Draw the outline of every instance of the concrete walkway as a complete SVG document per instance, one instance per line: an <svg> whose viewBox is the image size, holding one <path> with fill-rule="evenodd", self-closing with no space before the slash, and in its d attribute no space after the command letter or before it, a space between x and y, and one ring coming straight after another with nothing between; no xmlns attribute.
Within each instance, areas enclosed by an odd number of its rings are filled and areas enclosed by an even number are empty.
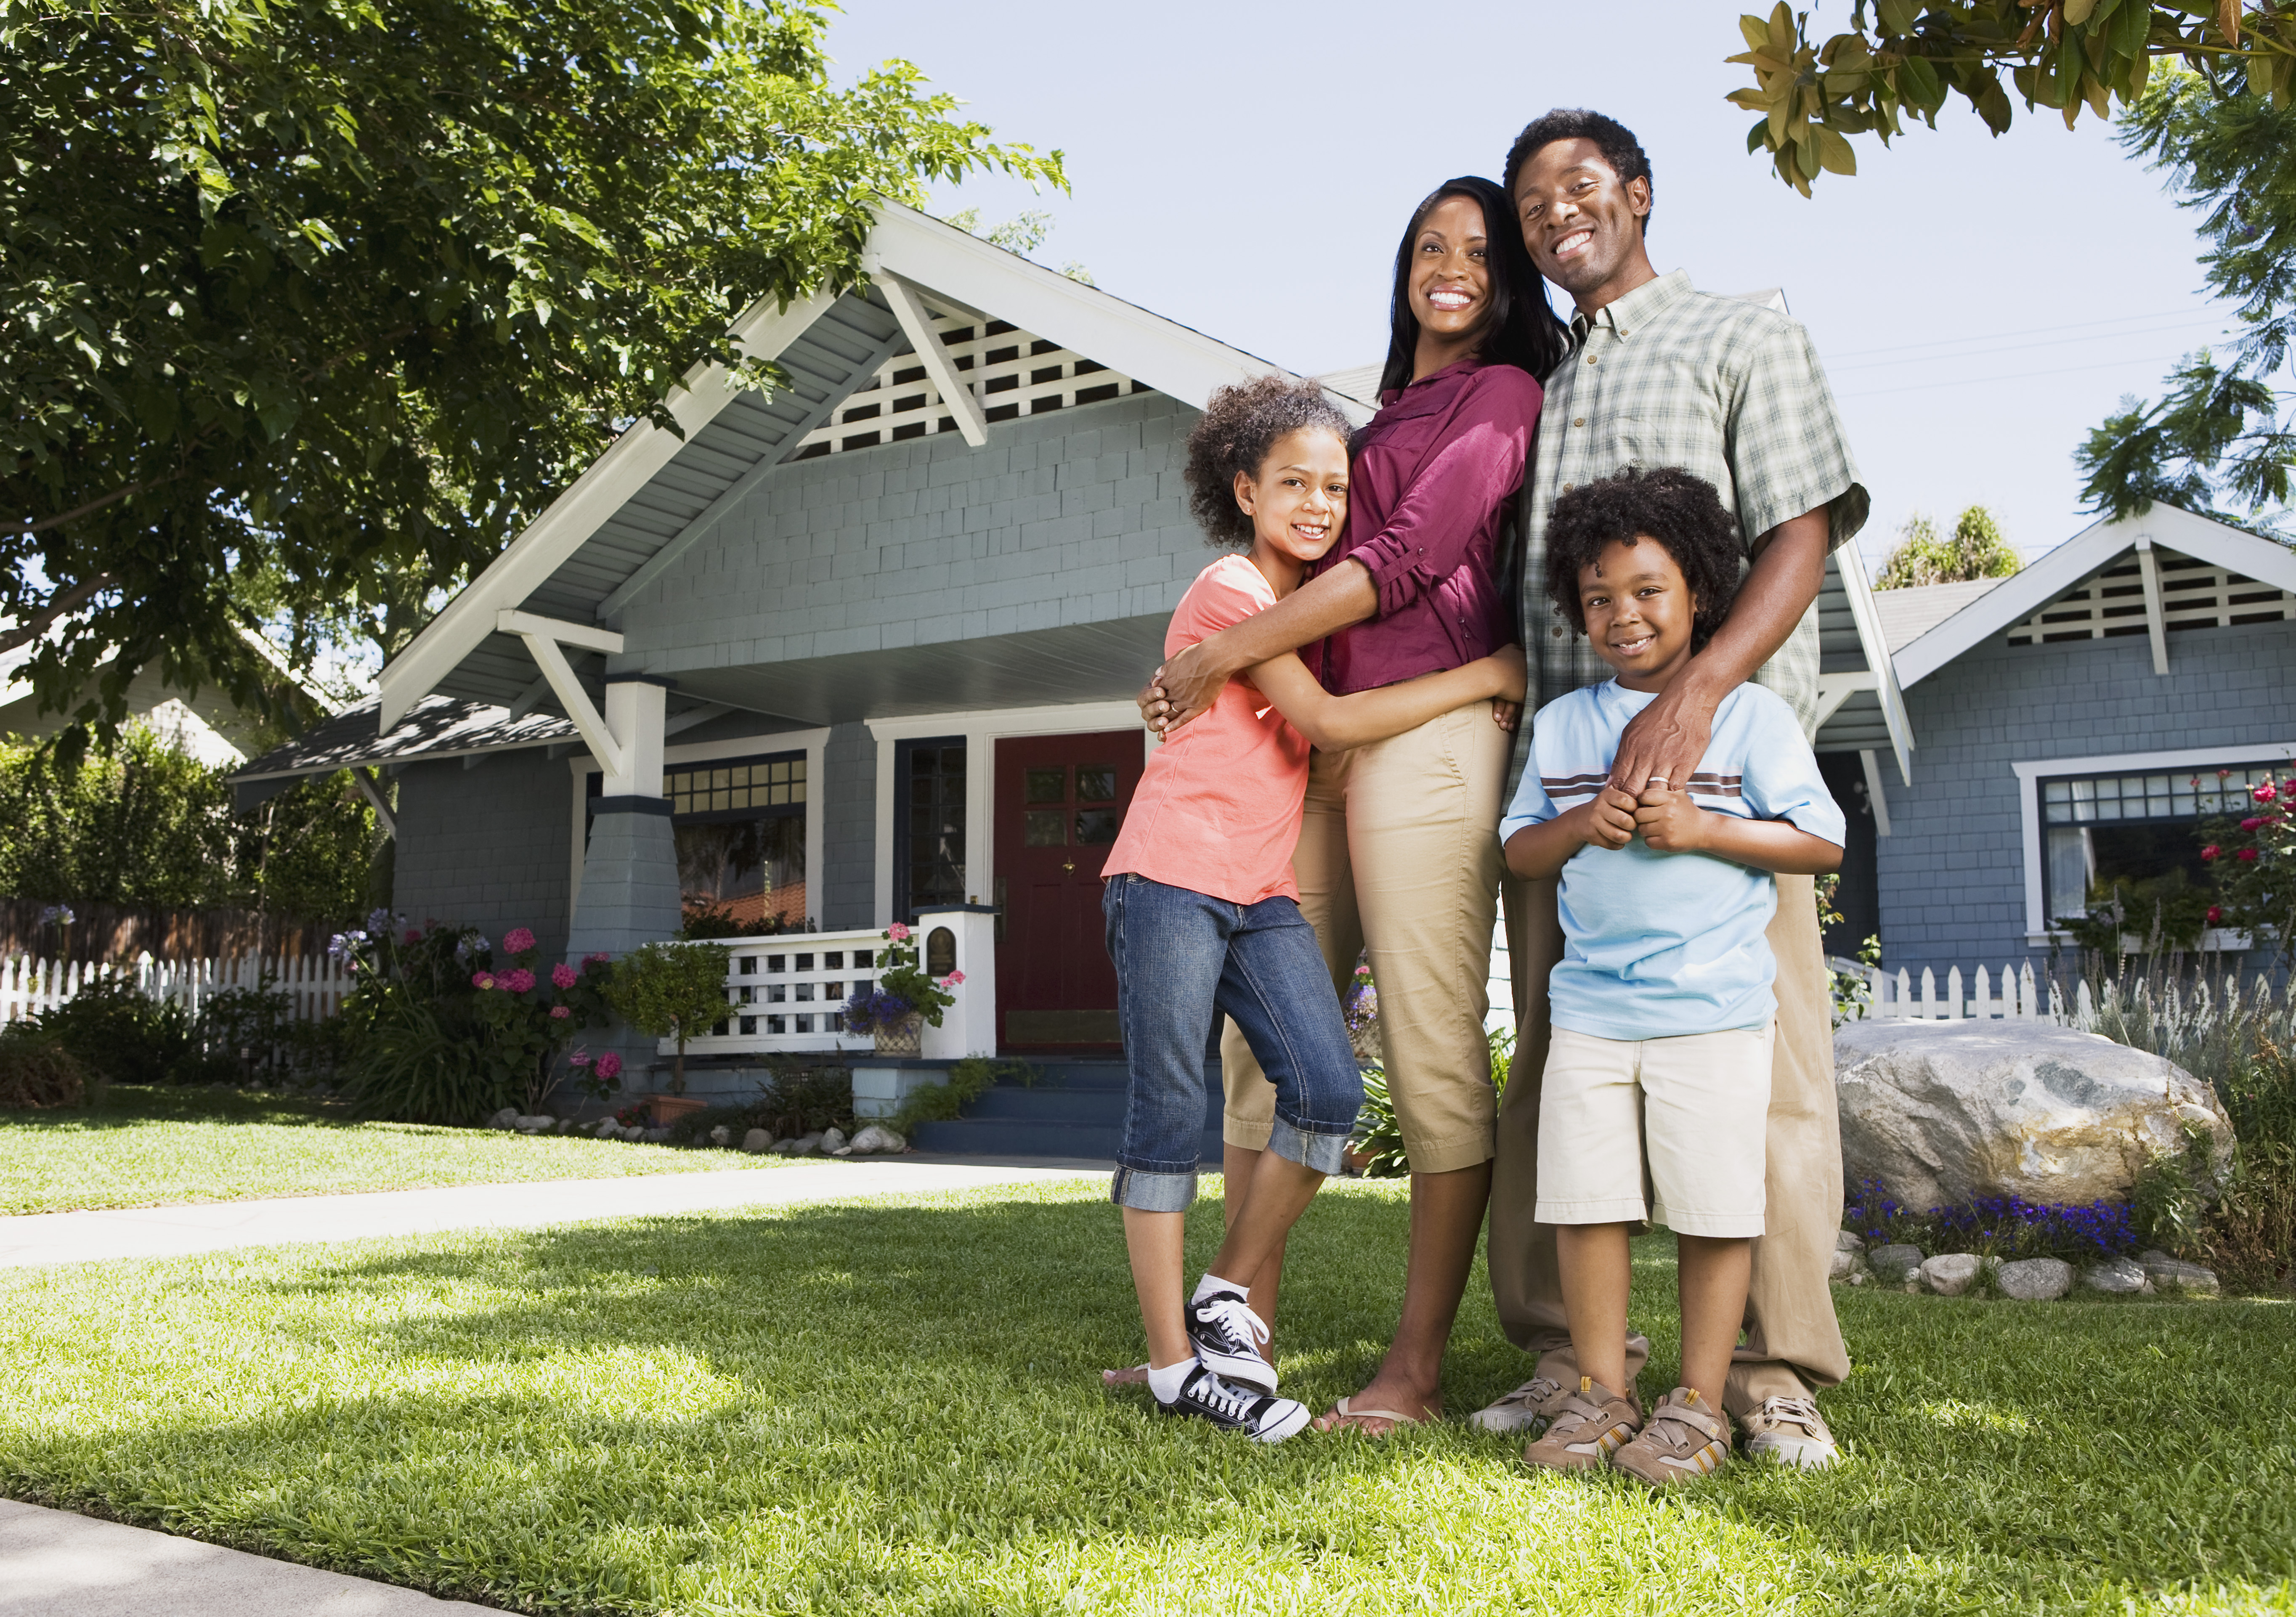
<svg viewBox="0 0 2296 1617"><path fill-rule="evenodd" d="M111 1259L176 1256L237 1248L487 1229L522 1229L611 1217L668 1215L1064 1180L1106 1174L1108 1166L1070 1159L988 1163L906 1157L877 1160L812 1162L776 1168L459 1187L0 1217L0 1267L38 1267Z"/></svg>
<svg viewBox="0 0 2296 1617"><path fill-rule="evenodd" d="M432 1617L496 1610L467 1603L443 1601L413 1591L157 1532L0 1499L0 1617Z"/></svg>

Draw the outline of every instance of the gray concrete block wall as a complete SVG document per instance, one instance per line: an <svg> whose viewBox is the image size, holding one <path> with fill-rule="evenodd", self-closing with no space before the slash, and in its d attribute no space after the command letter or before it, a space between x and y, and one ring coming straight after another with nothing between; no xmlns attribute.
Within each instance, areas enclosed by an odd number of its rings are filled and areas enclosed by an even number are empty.
<svg viewBox="0 0 2296 1617"><path fill-rule="evenodd" d="M2038 970L2049 951L2028 947L2022 814L2015 763L2054 758L2185 751L2296 738L2296 690L2286 673L2296 652L2296 626L2285 623L2174 632L2169 638L2170 674L2152 673L2149 640L2142 636L2014 648L1997 640L1972 651L1905 693L1917 746L1910 789L1885 760L1884 780L1893 834L1877 843L1883 965L1890 970L1988 967L2033 959Z"/></svg>
<svg viewBox="0 0 2296 1617"><path fill-rule="evenodd" d="M825 931L865 927L874 923L874 851L877 745L865 723L834 725L824 746L823 765L827 779L808 808L824 815L822 841L824 869L821 875L819 923Z"/></svg>
<svg viewBox="0 0 2296 1617"><path fill-rule="evenodd" d="M1145 394L992 425L988 445L976 451L953 432L794 463L751 492L619 616L629 653L661 673L831 656L1168 613L1211 555L1186 512L1182 469L1193 409L1160 395Z"/></svg>
<svg viewBox="0 0 2296 1617"><path fill-rule="evenodd" d="M430 919L452 925L476 925L492 939L520 925L533 929L545 959L562 957L567 938L570 855L570 788L568 764L537 748L496 754L471 770L459 759L409 765L399 777L394 907L417 926Z"/></svg>

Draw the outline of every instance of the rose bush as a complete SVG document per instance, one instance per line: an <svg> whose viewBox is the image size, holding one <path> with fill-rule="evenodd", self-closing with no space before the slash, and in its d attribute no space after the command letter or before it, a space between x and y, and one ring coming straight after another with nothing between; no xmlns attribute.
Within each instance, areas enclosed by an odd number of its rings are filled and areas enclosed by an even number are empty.
<svg viewBox="0 0 2296 1617"><path fill-rule="evenodd" d="M2286 802L2289 783L2271 776L2249 788L2255 813L2211 820L2204 828L2201 858L2210 866L2217 891L2209 922L2249 932L2254 947L2269 948L2284 959L2296 932L2296 815Z"/></svg>

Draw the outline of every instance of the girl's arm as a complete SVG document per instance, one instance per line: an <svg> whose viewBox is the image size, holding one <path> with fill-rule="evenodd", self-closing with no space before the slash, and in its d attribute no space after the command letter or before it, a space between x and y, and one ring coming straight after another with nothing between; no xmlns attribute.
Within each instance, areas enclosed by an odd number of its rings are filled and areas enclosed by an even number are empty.
<svg viewBox="0 0 2296 1617"><path fill-rule="evenodd" d="M1248 676L1261 692L1315 747L1326 751L1343 750L1404 733L1447 712L1480 699L1496 698L1520 703L1527 688L1524 658L1521 648L1510 645L1490 656L1450 670L1340 698L1329 694L1294 653L1287 652L1249 670Z"/></svg>
<svg viewBox="0 0 2296 1617"><path fill-rule="evenodd" d="M1643 793L1634 816L1638 829L1652 850L1665 853L1699 851L1755 869L1779 874L1827 875L1839 870L1844 849L1783 820L1744 820L1701 809L1685 794L1664 788L1652 788Z"/></svg>

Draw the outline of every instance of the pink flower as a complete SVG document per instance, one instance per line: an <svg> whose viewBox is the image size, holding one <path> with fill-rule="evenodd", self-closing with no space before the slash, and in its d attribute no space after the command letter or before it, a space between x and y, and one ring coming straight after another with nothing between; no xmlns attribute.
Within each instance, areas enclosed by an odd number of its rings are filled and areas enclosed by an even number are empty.
<svg viewBox="0 0 2296 1617"><path fill-rule="evenodd" d="M403 942L408 945L419 943L422 939L423 935L421 930L410 927L405 931Z"/></svg>
<svg viewBox="0 0 2296 1617"><path fill-rule="evenodd" d="M503 976L499 980L502 985L512 993L524 993L531 991L537 984L535 974L529 969L519 968Z"/></svg>
<svg viewBox="0 0 2296 1617"><path fill-rule="evenodd" d="M896 922L888 928L887 936L894 943L906 943L911 935L911 930L906 924Z"/></svg>
<svg viewBox="0 0 2296 1617"><path fill-rule="evenodd" d="M2274 781L2267 780L2253 788L2251 795L2255 801L2260 803L2271 803L2279 796Z"/></svg>
<svg viewBox="0 0 2296 1617"><path fill-rule="evenodd" d="M586 955L583 961L586 966L593 964L611 964L611 956L604 951L596 951Z"/></svg>
<svg viewBox="0 0 2296 1617"><path fill-rule="evenodd" d="M551 979L556 989L564 990L575 985L579 976L572 966L561 962L552 968Z"/></svg>
<svg viewBox="0 0 2296 1617"><path fill-rule="evenodd" d="M585 1047L571 1052L568 1058L570 1065L578 1068L587 1068L590 1065L593 1058Z"/></svg>
<svg viewBox="0 0 2296 1617"><path fill-rule="evenodd" d="M537 945L537 940L531 930L521 927L513 929L505 935L503 940L503 947L508 951L514 954L533 951Z"/></svg>
<svg viewBox="0 0 2296 1617"><path fill-rule="evenodd" d="M941 981L944 987L961 985L965 980L965 976L960 969L952 972Z"/></svg>
<svg viewBox="0 0 2296 1617"><path fill-rule="evenodd" d="M2244 863L2256 862L2259 856L2258 851L2253 848L2243 848L2237 850L2234 856L2237 861Z"/></svg>
<svg viewBox="0 0 2296 1617"><path fill-rule="evenodd" d="M2205 862L2211 862L2219 857L2221 850L2218 845L2206 845L2200 851L2200 856Z"/></svg>
<svg viewBox="0 0 2296 1617"><path fill-rule="evenodd" d="M554 1020L563 1020L570 1018L571 1011L570 1007L563 1005L551 1007L549 1017Z"/></svg>
<svg viewBox="0 0 2296 1617"><path fill-rule="evenodd" d="M2222 919L2221 906L2210 905L2206 912L2206 924L2212 927L2218 925Z"/></svg>
<svg viewBox="0 0 2296 1617"><path fill-rule="evenodd" d="M2218 777L2220 780L2228 778L2231 772L2227 769L2220 768L2217 772Z"/></svg>
<svg viewBox="0 0 2296 1617"><path fill-rule="evenodd" d="M2267 822L2263 817L2251 817L2242 820L2240 829L2245 832L2252 832L2258 829Z"/></svg>
<svg viewBox="0 0 2296 1617"><path fill-rule="evenodd" d="M594 1068L596 1075L602 1079L611 1080L619 1077L624 1066L619 1055L610 1050L601 1055L596 1058Z"/></svg>
<svg viewBox="0 0 2296 1617"><path fill-rule="evenodd" d="M473 975L471 980L473 987L482 991L493 989L496 985L496 979L490 973L480 972Z"/></svg>

